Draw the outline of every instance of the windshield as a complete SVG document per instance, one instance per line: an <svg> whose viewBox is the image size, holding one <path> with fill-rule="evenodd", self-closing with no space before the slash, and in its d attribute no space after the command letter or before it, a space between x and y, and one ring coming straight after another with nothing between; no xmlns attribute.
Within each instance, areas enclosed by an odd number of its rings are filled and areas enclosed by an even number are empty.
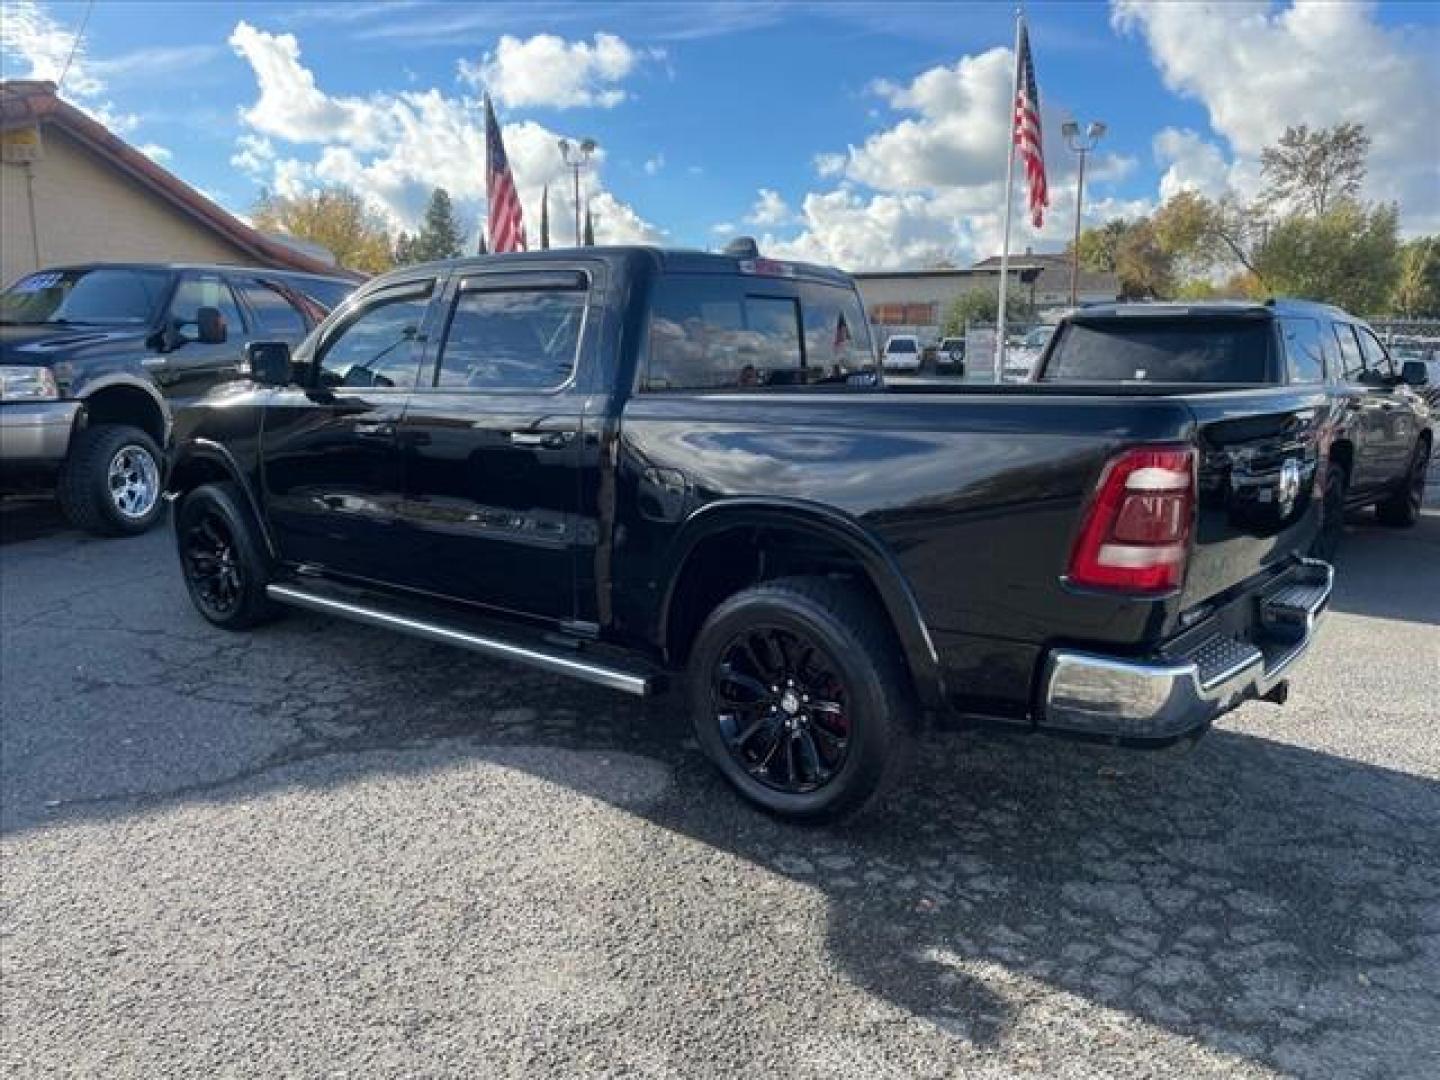
<svg viewBox="0 0 1440 1080"><path fill-rule="evenodd" d="M1270 322L1258 319L1197 320L1191 319L1168 321L1105 320L1090 323L1073 322L1063 327L1041 379L1046 382L1265 383L1272 337Z"/></svg>
<svg viewBox="0 0 1440 1080"><path fill-rule="evenodd" d="M82 323L96 325L148 325L154 321L170 280L170 274L162 270L110 267L38 272L20 279L0 296L0 320L6 323L47 324Z"/></svg>
<svg viewBox="0 0 1440 1080"><path fill-rule="evenodd" d="M917 351L916 341L909 339L892 339L888 347L888 352L895 353L912 353Z"/></svg>

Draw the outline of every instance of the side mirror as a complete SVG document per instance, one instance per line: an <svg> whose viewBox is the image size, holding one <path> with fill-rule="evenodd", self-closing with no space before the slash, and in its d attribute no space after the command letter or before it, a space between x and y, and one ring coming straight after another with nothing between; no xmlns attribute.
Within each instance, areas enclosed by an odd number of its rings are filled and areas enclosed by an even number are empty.
<svg viewBox="0 0 1440 1080"><path fill-rule="evenodd" d="M281 387L289 385L292 380L292 364L289 344L283 342L250 342L245 349L245 370L242 374L248 374L251 380L262 386Z"/></svg>
<svg viewBox="0 0 1440 1080"><path fill-rule="evenodd" d="M197 339L200 343L209 344L221 344L227 340L227 329L224 317L218 308L212 307L199 307L197 311Z"/></svg>
<svg viewBox="0 0 1440 1080"><path fill-rule="evenodd" d="M1401 369L1401 381L1412 387L1422 387L1429 384L1429 375L1427 367L1423 361L1415 360L1408 360L1403 362Z"/></svg>

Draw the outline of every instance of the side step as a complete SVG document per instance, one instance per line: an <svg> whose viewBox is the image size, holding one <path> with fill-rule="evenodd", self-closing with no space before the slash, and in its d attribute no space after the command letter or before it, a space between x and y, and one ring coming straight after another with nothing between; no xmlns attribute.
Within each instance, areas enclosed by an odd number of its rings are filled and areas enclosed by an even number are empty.
<svg viewBox="0 0 1440 1080"><path fill-rule="evenodd" d="M495 635L444 624L428 617L393 613L367 603L363 604L284 584L269 584L266 591L269 597L278 602L467 649L497 659L515 662L638 696L646 696L658 689L658 678L653 674L528 644L518 644Z"/></svg>

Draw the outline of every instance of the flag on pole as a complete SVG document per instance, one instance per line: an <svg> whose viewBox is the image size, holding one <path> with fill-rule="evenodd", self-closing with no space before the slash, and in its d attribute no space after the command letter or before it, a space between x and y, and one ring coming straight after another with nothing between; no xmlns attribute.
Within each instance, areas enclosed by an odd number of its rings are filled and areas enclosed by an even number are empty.
<svg viewBox="0 0 1440 1080"><path fill-rule="evenodd" d="M491 250L495 253L525 251L527 247L521 207L500 131L489 96L484 101L486 127L488 226Z"/></svg>
<svg viewBox="0 0 1440 1080"><path fill-rule="evenodd" d="M1028 206L1033 226L1038 229L1043 225L1044 210L1048 205L1048 188L1044 158L1038 89L1027 29L1022 23L1020 27L1013 129L1013 140L1025 169L1028 193Z"/></svg>

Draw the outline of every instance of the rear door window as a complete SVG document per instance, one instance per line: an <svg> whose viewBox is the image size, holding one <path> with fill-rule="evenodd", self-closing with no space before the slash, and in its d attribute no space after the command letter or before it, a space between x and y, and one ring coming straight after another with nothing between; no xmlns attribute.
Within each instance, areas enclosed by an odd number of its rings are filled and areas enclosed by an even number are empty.
<svg viewBox="0 0 1440 1080"><path fill-rule="evenodd" d="M1288 317L1281 320L1289 380L1293 384L1318 383L1324 381L1324 363L1321 327L1317 320L1305 318Z"/></svg>
<svg viewBox="0 0 1440 1080"><path fill-rule="evenodd" d="M567 382L574 370L584 320L587 295L583 287L561 288L521 288L476 288L460 292L456 300L436 372L436 385L442 388L488 390L553 390Z"/></svg>
<svg viewBox="0 0 1440 1080"><path fill-rule="evenodd" d="M1062 329L1043 373L1044 382L1140 382L1205 384L1214 383L1266 383L1273 337L1269 319L1185 319L1165 320L1137 317L1068 323Z"/></svg>
<svg viewBox="0 0 1440 1080"><path fill-rule="evenodd" d="M236 284L255 319L257 332L288 336L303 336L307 328L305 318L286 296L273 285L259 280L243 279Z"/></svg>
<svg viewBox="0 0 1440 1080"><path fill-rule="evenodd" d="M1362 381L1365 373L1364 359L1353 328L1349 324L1334 323L1334 331L1341 351L1341 376L1345 381L1354 382Z"/></svg>

